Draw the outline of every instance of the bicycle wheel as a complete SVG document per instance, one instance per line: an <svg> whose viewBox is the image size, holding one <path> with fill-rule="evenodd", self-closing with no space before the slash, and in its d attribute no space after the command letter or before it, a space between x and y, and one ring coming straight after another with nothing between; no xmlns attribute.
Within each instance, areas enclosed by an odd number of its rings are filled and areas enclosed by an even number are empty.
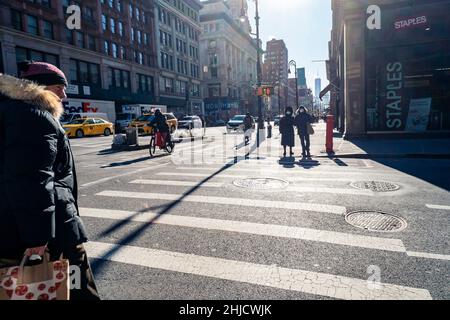
<svg viewBox="0 0 450 320"><path fill-rule="evenodd" d="M150 141L149 150L150 155L152 158L155 154L156 152L156 143L155 136L153 135Z"/></svg>
<svg viewBox="0 0 450 320"><path fill-rule="evenodd" d="M174 148L174 144L172 141L171 143L167 143L165 147L165 149L170 155L173 152Z"/></svg>

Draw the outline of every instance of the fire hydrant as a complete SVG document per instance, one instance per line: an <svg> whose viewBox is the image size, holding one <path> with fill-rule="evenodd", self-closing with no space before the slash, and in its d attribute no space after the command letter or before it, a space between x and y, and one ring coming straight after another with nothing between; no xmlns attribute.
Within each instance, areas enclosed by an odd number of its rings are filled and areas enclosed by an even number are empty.
<svg viewBox="0 0 450 320"><path fill-rule="evenodd" d="M334 116L330 114L328 114L326 120L326 152L329 154L334 154L333 145L333 136L334 120Z"/></svg>

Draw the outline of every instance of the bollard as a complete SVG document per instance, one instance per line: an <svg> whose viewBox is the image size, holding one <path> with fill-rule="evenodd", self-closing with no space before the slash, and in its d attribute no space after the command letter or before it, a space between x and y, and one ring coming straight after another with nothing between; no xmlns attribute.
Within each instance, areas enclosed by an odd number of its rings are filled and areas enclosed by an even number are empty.
<svg viewBox="0 0 450 320"><path fill-rule="evenodd" d="M334 153L333 148L333 136L334 120L334 116L330 114L331 115L327 115L326 122L326 151L328 154L332 154Z"/></svg>

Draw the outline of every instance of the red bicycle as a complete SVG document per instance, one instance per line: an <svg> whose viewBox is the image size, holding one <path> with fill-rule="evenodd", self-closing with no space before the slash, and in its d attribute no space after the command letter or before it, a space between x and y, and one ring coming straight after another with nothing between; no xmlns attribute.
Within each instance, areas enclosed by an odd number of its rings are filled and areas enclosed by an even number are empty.
<svg viewBox="0 0 450 320"><path fill-rule="evenodd" d="M155 127L152 131L152 132L149 149L150 156L152 157L156 154L157 148L160 150L165 150L168 154L172 153L174 149L174 145L171 141L169 142L167 138L168 138L169 133L165 133L165 132L162 133L158 131L157 131Z"/></svg>

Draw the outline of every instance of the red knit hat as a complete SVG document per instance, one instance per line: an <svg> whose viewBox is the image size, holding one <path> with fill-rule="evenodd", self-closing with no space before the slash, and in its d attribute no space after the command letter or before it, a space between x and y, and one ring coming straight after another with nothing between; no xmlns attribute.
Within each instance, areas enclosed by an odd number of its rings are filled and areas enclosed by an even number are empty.
<svg viewBox="0 0 450 320"><path fill-rule="evenodd" d="M53 65L48 63L42 62L27 61L19 62L20 77L37 83L40 85L50 86L51 85L68 85L67 80L64 74L60 69Z"/></svg>

